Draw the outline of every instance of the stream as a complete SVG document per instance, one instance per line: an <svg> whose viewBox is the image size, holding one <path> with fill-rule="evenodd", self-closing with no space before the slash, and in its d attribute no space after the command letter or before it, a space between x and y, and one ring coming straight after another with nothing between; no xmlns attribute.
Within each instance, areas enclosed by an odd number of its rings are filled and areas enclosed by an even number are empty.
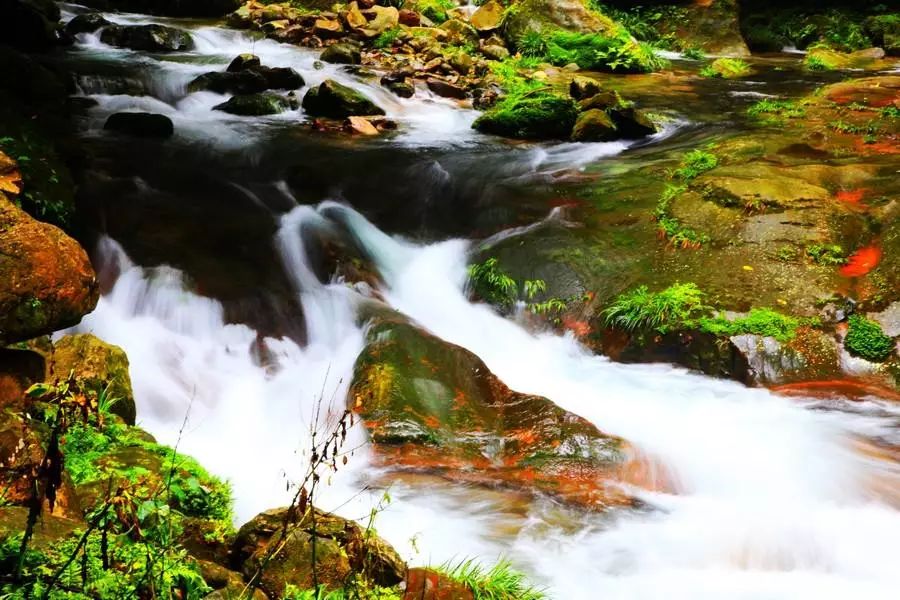
<svg viewBox="0 0 900 600"><path fill-rule="evenodd" d="M676 485L678 494L633 489L643 507L595 513L507 490L472 487L424 475L389 476L369 464L364 430L357 424L348 443L360 449L317 498L318 507L364 521L372 506L381 506L375 527L412 564L434 564L474 557L489 564L504 556L557 599L797 599L894 598L900 585L895 542L900 538L900 467L865 450L867 442L900 445L900 406L873 397L857 402L786 397L665 365L624 365L593 354L568 335L537 331L466 297L468 254L494 236L507 237L532 224L563 217L547 208L555 186L591 171L621 171L673 149L741 128L735 115L761 96L808 91L823 82L773 68L753 82L714 82L706 103L674 109L664 96L648 104L671 117L664 131L644 141L586 144L509 144L470 129L478 113L421 90L411 99L398 99L369 78L317 61L319 52L264 40L211 23L112 13L105 18L121 24L165 23L190 29L197 47L191 52L151 55L105 46L96 35L82 34L59 59L78 76L77 96L89 99L78 122L92 162L82 194L97 241L93 255L104 293L97 307L77 328L125 348L129 357L140 425L233 483L238 522L290 500L285 481L302 474L311 427L327 425L343 410L355 360L364 346L365 324L358 314L373 302L383 302L441 338L476 353L513 390L541 395L659 459ZM210 109L227 97L209 92L186 93L186 83L203 72L221 70L242 51L257 54L264 65L295 68L311 86L331 77L376 101L400 127L396 135L372 141L318 134L301 127L302 109L270 117L237 117ZM150 111L170 116L177 132L167 142L119 139L102 131L107 116L119 111ZM321 240L336 240L354 247L373 264L385 285L347 284L330 272ZM84 9L64 4L65 20ZM798 57L780 57L772 65L796 63Z"/></svg>

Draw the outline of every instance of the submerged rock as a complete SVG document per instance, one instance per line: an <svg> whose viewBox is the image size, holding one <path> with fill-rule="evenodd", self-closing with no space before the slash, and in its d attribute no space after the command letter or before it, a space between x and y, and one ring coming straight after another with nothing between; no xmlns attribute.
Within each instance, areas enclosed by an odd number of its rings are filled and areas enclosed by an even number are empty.
<svg viewBox="0 0 900 600"><path fill-rule="evenodd" d="M349 397L351 408L362 416L377 454L389 468L440 473L443 477L489 485L501 485L554 494L566 500L590 506L630 503L631 499L622 492L605 487L603 481L620 474L629 461L629 448L623 440L604 434L587 421L556 406L546 398L514 392L501 382L477 356L462 348L446 342L399 318L378 317L369 329L366 346L357 361Z"/></svg>
<svg viewBox="0 0 900 600"><path fill-rule="evenodd" d="M318 86L309 90L303 99L302 106L307 113L313 116L319 116L339 119L355 115L361 116L376 115L384 115L385 111L379 107L359 92L349 87L328 79Z"/></svg>
<svg viewBox="0 0 900 600"><path fill-rule="evenodd" d="M242 116L261 116L275 114L297 107L287 98L276 93L259 93L235 96L223 103L216 105L212 109Z"/></svg>
<svg viewBox="0 0 900 600"><path fill-rule="evenodd" d="M298 509L279 508L261 513L241 527L235 539L232 551L232 561L248 581L265 565L257 579L257 586L271 598L280 598L287 584L310 590L316 581L327 589L342 587L350 575L358 575L377 585L388 587L396 585L403 580L407 567L393 548L373 533L365 531L356 523L316 509L303 514Z"/></svg>
<svg viewBox="0 0 900 600"><path fill-rule="evenodd" d="M146 25L110 25L102 30L100 39L104 43L114 46L149 52L166 52L191 50L194 46L193 39L188 32L171 27L155 24Z"/></svg>
<svg viewBox="0 0 900 600"><path fill-rule="evenodd" d="M164 115L151 113L123 112L110 115L104 125L105 130L141 137L152 138L168 138L174 134L174 125L170 118Z"/></svg>
<svg viewBox="0 0 900 600"><path fill-rule="evenodd" d="M56 227L37 221L16 206L0 192L0 344L8 344L46 334L75 325L94 308L98 299L98 288L93 270L87 255L80 245Z"/></svg>

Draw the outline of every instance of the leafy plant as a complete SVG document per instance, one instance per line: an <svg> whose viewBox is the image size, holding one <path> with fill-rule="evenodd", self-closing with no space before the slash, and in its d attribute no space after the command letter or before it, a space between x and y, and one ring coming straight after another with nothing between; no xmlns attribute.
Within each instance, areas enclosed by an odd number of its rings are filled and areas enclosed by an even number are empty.
<svg viewBox="0 0 900 600"><path fill-rule="evenodd" d="M528 57L542 58L546 56L548 49L544 34L536 30L527 30L521 37L517 43L518 48L522 55Z"/></svg>
<svg viewBox="0 0 900 600"><path fill-rule="evenodd" d="M380 49L387 49L392 47L397 39L402 35L403 31L400 27L393 27L395 28L387 29L378 35L373 42L373 47Z"/></svg>
<svg viewBox="0 0 900 600"><path fill-rule="evenodd" d="M623 28L616 34L609 36L587 33L577 33L559 30L545 33L546 43L546 56L548 61L555 65L561 66L573 63L584 69L618 72L651 72L666 67L667 61L656 54L650 44L635 42Z"/></svg>
<svg viewBox="0 0 900 600"><path fill-rule="evenodd" d="M662 334L678 329L686 322L696 319L710 310L704 303L704 293L693 283L677 283L659 292L650 292L647 286L642 286L618 296L614 302L602 312L607 325L628 331L643 330L652 330Z"/></svg>
<svg viewBox="0 0 900 600"><path fill-rule="evenodd" d="M682 54L684 58L691 60L704 60L706 56L701 47L692 46L683 50Z"/></svg>
<svg viewBox="0 0 900 600"><path fill-rule="evenodd" d="M879 324L860 315L852 315L849 319L849 326L847 335L844 341L844 345L851 354L873 362L883 362L892 354L895 348L895 342L885 334Z"/></svg>
<svg viewBox="0 0 900 600"><path fill-rule="evenodd" d="M675 176L684 181L689 181L697 177L697 176L718 166L718 158L713 154L707 151L700 149L696 149L686 154L683 159L680 166L675 172Z"/></svg>
<svg viewBox="0 0 900 600"><path fill-rule="evenodd" d="M517 286L515 280L500 269L497 258L489 258L484 263L469 265L468 270L470 282L473 290L476 295L493 304L503 307L507 307L515 301L517 293Z"/></svg>
<svg viewBox="0 0 900 600"><path fill-rule="evenodd" d="M708 78L724 78L729 79L742 77L750 73L750 65L740 58L734 58L724 57L717 59L710 64L705 66L700 72L701 75Z"/></svg>
<svg viewBox="0 0 900 600"><path fill-rule="evenodd" d="M808 55L804 58L803 65L807 70L814 71L829 71L834 70L835 66L823 58L815 55Z"/></svg>
<svg viewBox="0 0 900 600"><path fill-rule="evenodd" d="M797 118L805 116L806 112L804 108L797 105L794 101L773 99L766 98L755 103L747 109L747 114L752 117L759 117L763 115L773 114L789 118Z"/></svg>
<svg viewBox="0 0 900 600"><path fill-rule="evenodd" d="M454 563L447 562L436 569L441 572L449 578L465 584L472 592L475 600L545 600L547 597L544 592L528 584L524 575L514 570L508 561L502 560L487 570L472 559Z"/></svg>
<svg viewBox="0 0 900 600"><path fill-rule="evenodd" d="M812 261L819 265L828 266L840 266L846 264L847 260L847 256L842 246L835 244L813 244L806 247L806 253Z"/></svg>

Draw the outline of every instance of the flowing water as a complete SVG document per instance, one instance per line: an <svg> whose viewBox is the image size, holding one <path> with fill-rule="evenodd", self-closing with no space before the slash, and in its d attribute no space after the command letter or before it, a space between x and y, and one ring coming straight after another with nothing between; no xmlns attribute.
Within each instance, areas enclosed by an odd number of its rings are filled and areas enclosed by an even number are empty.
<svg viewBox="0 0 900 600"><path fill-rule="evenodd" d="M648 143L507 145L471 132L472 113L420 90L412 100L398 100L367 79L331 65L316 67L316 52L261 40L211 24L174 22L191 28L198 47L189 53L153 57L105 46L94 35L83 35L62 60L79 74L79 94L97 101L82 118L85 142L95 157L83 192L99 233L94 258L105 290L98 307L77 329L92 332L128 351L141 425L233 482L239 520L287 501L286 481L302 472L310 429L342 412L354 362L365 342L361 308L382 301L443 339L473 351L512 389L540 395L628 440L665 465L679 493L635 491L646 506L597 515L507 491L473 489L424 476L392 478L391 501L378 517L377 530L414 563L426 564L472 556L490 562L505 555L557 598L782 598L894 598L900 582L894 545L900 537L898 466L862 449L870 441L897 446L900 408L874 398L858 403L790 399L663 365L622 365L593 355L568 336L534 331L468 299L464 291L468 253L475 245L509 237L549 217L541 195L549 184L610 160L635 160L661 143L676 146L704 133L684 115ZM269 118L242 119L209 110L225 96L185 92L187 81L250 50L269 66L294 66L311 85L330 76L355 87L386 108L401 130L390 140L358 141L298 132L302 109ZM361 519L382 499L387 478L369 463L364 432L356 426L348 443L359 450L319 499L320 507ZM120 110L158 111L173 118L177 134L168 143L136 142L128 147L100 130L107 115ZM339 240L374 264L384 288L347 284L323 267L323 240ZM756 94L780 93L762 86L734 86L728 103L750 102ZM109 19L121 23L171 22L118 13Z"/></svg>

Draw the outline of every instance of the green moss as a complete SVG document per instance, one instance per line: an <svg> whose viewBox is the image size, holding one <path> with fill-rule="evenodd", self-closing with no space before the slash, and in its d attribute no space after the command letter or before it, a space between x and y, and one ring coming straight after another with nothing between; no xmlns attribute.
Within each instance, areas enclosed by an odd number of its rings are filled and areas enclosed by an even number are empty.
<svg viewBox="0 0 900 600"><path fill-rule="evenodd" d="M532 139L564 139L568 138L576 120L578 112L576 103L569 97L545 91L536 90L530 93L509 95L475 121L473 127L482 132L513 138Z"/></svg>
<svg viewBox="0 0 900 600"><path fill-rule="evenodd" d="M732 320L728 320L719 316L699 319L699 329L720 337L749 334L772 337L782 342L791 341L796 335L797 329L802 326L816 325L816 321L786 315L767 308L754 308L745 316Z"/></svg>
<svg viewBox="0 0 900 600"><path fill-rule="evenodd" d="M384 49L391 48L396 40L404 31L399 27L395 27L384 31L377 36L373 42L373 47L380 49Z"/></svg>
<svg viewBox="0 0 900 600"><path fill-rule="evenodd" d="M410 8L417 11L427 18L435 23L440 24L448 20L448 16L447 12L457 6L452 0L416 0Z"/></svg>
<svg viewBox="0 0 900 600"><path fill-rule="evenodd" d="M733 79L742 77L750 74L751 70L750 65L741 59L724 57L717 59L710 64L704 67L700 72L702 76L710 78L718 78Z"/></svg>
<svg viewBox="0 0 900 600"><path fill-rule="evenodd" d="M782 100L766 98L755 103L747 109L747 114L752 117L762 117L768 115L774 115L787 118L799 118L805 116L806 112L804 108L800 106L795 102L790 100Z"/></svg>
<svg viewBox="0 0 900 600"><path fill-rule="evenodd" d="M853 355L875 362L881 362L885 360L893 353L895 346L893 340L884 333L879 324L860 315L854 315L849 318L849 328L844 343L847 350Z"/></svg>

